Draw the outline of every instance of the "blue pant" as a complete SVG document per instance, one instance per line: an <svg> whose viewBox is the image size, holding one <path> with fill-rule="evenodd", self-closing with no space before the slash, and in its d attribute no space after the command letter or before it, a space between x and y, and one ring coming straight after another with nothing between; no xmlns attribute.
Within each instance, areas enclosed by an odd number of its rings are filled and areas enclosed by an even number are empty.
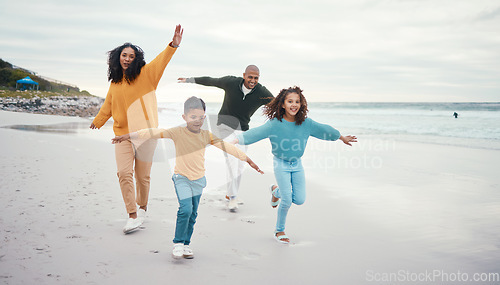
<svg viewBox="0 0 500 285"><path fill-rule="evenodd" d="M203 189L206 185L206 181L205 177L195 180L190 180L186 177L179 174L174 174L172 178L176 192L179 204L179 208L177 214L176 228L175 231L174 243L182 243L186 245L190 245L191 238L196 220L199 203Z"/></svg>
<svg viewBox="0 0 500 285"><path fill-rule="evenodd" d="M281 199L278 209L276 229L276 232L281 232L285 230L286 219L288 211L292 204L300 205L304 203L306 198L305 179L305 173L300 158L293 161L287 161L274 157L274 171L276 180L278 184L278 188L275 192L274 196Z"/></svg>

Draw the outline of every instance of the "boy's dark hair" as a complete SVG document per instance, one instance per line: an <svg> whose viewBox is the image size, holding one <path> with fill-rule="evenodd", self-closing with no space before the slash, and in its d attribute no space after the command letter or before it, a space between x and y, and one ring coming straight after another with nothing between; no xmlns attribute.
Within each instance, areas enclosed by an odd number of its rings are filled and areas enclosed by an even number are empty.
<svg viewBox="0 0 500 285"><path fill-rule="evenodd" d="M206 111L206 105L204 101L200 98L193 96L192 96L185 101L184 106L184 114L187 114L190 110L195 109L203 109L203 111Z"/></svg>
<svg viewBox="0 0 500 285"><path fill-rule="evenodd" d="M144 58L144 54L143 50L139 47L130 43L126 43L108 52L108 81L111 81L113 83L120 83L124 79L129 84L133 82L139 75L143 66L146 64ZM135 58L126 70L124 75L122 68L120 64L120 59L121 53L126 47L132 48L135 53Z"/></svg>
<svg viewBox="0 0 500 285"><path fill-rule="evenodd" d="M308 109L306 100L302 92L303 90L297 86L282 89L280 92L273 100L264 107L264 115L270 120L275 118L282 122L284 114L285 116L285 111L283 107L286 98L289 93L295 93L299 95L301 105L299 110L295 116L295 124L300 125L304 122L307 117Z"/></svg>

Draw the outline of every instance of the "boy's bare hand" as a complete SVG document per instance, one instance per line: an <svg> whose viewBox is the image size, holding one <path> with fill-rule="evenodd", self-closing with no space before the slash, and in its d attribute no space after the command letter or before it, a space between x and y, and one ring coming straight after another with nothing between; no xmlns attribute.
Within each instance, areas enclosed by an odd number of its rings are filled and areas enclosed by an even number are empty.
<svg viewBox="0 0 500 285"><path fill-rule="evenodd" d="M357 142L357 137L355 136L341 136L340 139L346 144L352 147L351 142Z"/></svg>
<svg viewBox="0 0 500 285"><path fill-rule="evenodd" d="M262 174L263 174L265 173L261 170L260 169L248 156L247 158L247 163L254 169L258 172Z"/></svg>
<svg viewBox="0 0 500 285"><path fill-rule="evenodd" d="M112 144L121 143L122 141L126 141L126 140L130 139L130 134L125 134L127 135L117 136L114 138L112 138Z"/></svg>

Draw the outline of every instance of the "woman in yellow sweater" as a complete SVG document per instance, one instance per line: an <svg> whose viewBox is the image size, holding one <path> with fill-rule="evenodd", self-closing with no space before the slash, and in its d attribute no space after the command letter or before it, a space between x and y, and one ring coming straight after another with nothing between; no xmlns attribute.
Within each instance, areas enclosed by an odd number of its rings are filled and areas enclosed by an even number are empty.
<svg viewBox="0 0 500 285"><path fill-rule="evenodd" d="M101 128L109 118L113 117L113 128L115 135L119 136L147 128L158 128L158 121L157 104L155 91L163 73L166 67L182 40L183 29L177 24L173 39L168 45L154 60L146 65L143 51L137 46L127 43L110 51L108 61L108 79L111 83L105 101L90 126L91 129ZM120 144L115 144L115 152L117 167L117 173L122 194L129 217L123 230L126 234L134 231L142 225L147 208L150 182L150 173L154 151L156 147L156 140L151 140L133 143L129 140ZM134 171L135 169L136 189L134 185Z"/></svg>

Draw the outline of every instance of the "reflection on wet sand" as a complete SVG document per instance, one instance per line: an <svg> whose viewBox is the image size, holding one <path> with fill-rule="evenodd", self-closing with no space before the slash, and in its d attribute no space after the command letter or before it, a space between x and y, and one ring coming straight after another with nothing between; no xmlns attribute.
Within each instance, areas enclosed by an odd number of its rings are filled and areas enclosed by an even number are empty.
<svg viewBox="0 0 500 285"><path fill-rule="evenodd" d="M83 131L84 130L88 129L89 125L87 122L71 122L69 123L52 124L38 125L16 125L6 126L3 128L7 128L26 131L44 132L51 133L72 134L71 133L75 134Z"/></svg>
<svg viewBox="0 0 500 285"><path fill-rule="evenodd" d="M106 141L110 141L114 134L112 128L112 122L106 123L101 129L97 130L93 130L89 128L90 124L90 121L86 122L72 122L52 124L26 124L3 126L2 128L43 133L51 134L70 135L75 135L81 137Z"/></svg>

